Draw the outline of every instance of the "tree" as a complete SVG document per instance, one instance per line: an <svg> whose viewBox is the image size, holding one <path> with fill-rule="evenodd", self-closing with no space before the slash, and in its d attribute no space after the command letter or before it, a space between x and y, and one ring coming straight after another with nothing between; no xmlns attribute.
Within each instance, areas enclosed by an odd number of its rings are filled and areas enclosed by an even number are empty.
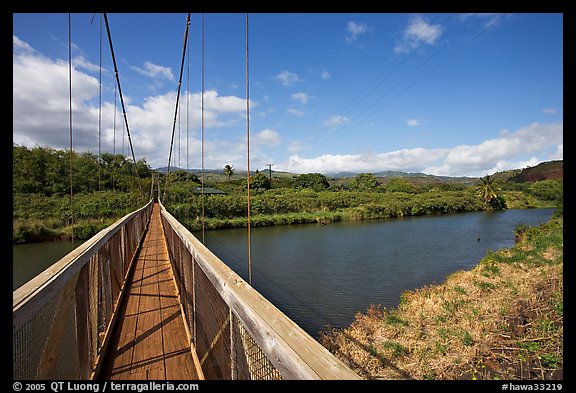
<svg viewBox="0 0 576 393"><path fill-rule="evenodd" d="M393 177L388 183L385 188L387 192L398 192L413 193L417 193L418 189L416 186L406 179L402 177Z"/></svg>
<svg viewBox="0 0 576 393"><path fill-rule="evenodd" d="M498 190L496 186L493 182L494 178L488 175L480 179L481 183L475 190L475 194L483 200L485 208L489 205L498 210L504 208L503 205L505 206L505 202L497 193ZM499 201L496 203L491 203L494 201Z"/></svg>
<svg viewBox="0 0 576 393"><path fill-rule="evenodd" d="M250 178L250 189L270 189L271 185L270 181L268 177L260 173L258 173L251 177ZM245 179L243 183L245 189L247 186L247 180Z"/></svg>
<svg viewBox="0 0 576 393"><path fill-rule="evenodd" d="M293 182L293 187L297 189L305 188L309 188L315 191L321 191L330 187L330 184L325 176L319 173L300 174Z"/></svg>
<svg viewBox="0 0 576 393"><path fill-rule="evenodd" d="M563 183L558 181L552 180L542 180L531 184L528 189L530 193L540 199L552 201L561 199L563 194Z"/></svg>
<svg viewBox="0 0 576 393"><path fill-rule="evenodd" d="M224 168L224 174L228 176L228 180L230 181L231 176L233 176L235 172L232 166L227 164Z"/></svg>
<svg viewBox="0 0 576 393"><path fill-rule="evenodd" d="M355 189L362 191L369 190L375 190L379 185L378 181L375 175L371 173L361 173L356 175L350 184L348 188Z"/></svg>

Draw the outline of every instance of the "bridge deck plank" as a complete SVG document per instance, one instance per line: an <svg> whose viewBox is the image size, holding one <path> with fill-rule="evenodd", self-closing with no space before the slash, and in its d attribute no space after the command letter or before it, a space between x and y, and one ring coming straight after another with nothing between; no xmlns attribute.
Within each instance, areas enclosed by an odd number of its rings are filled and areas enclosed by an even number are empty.
<svg viewBox="0 0 576 393"><path fill-rule="evenodd" d="M148 231L134 267L134 273L130 282L104 364L101 375L101 379L172 380L192 380L199 379L191 352L178 301L178 295L174 283L165 239L162 230L158 205L155 204Z"/></svg>

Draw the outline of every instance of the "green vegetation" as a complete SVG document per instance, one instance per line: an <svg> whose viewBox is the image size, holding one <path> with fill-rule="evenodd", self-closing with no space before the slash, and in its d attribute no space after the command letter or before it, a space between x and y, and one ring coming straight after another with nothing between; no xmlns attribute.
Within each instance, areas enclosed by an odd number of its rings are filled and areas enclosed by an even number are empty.
<svg viewBox="0 0 576 393"><path fill-rule="evenodd" d="M380 219L512 208L562 207L562 181L543 180L528 184L493 180L497 177L485 177L480 185L466 177L466 184L447 180L443 183L432 177L402 177L380 178L370 173L363 173L349 179L329 179L318 172L295 176L277 171L271 182L269 177L258 172L250 177L251 199L251 226L285 225L299 223L328 223L333 221ZM144 159L134 163L122 155L102 154L100 158L91 153L72 154L73 210L70 209L70 152L43 147L28 148L14 145L13 150L13 242L26 242L66 238L72 235L86 239L125 214L145 204L149 197L152 171ZM191 230L210 229L247 226L247 178L227 164L222 171L202 175L206 187L212 187L225 191L226 195L199 195L197 190L201 185L199 175L178 169L167 175L159 174L162 201L171 213Z"/></svg>
<svg viewBox="0 0 576 393"><path fill-rule="evenodd" d="M364 313L358 313L353 323L348 327L324 332L320 338L321 343L365 379L517 379L546 380L563 379L563 217L560 211L548 222L537 227L520 226L515 230L516 244L511 248L488 253L472 270L452 273L442 285L432 285L404 293L397 308L389 309L373 306Z"/></svg>
<svg viewBox="0 0 576 393"><path fill-rule="evenodd" d="M293 187L297 189L311 189L317 192L329 188L330 184L325 176L319 173L309 173L300 175L294 179L293 183Z"/></svg>
<svg viewBox="0 0 576 393"><path fill-rule="evenodd" d="M232 166L230 165L225 165L224 170L224 174L228 177L228 181L230 181L231 176L233 176L235 172Z"/></svg>
<svg viewBox="0 0 576 393"><path fill-rule="evenodd" d="M135 164L122 155L102 154L100 159L91 153L77 154L45 147L35 147L31 149L13 145L13 243L21 243L71 238L87 239L126 214L144 205L149 198L146 194L151 189L151 170L143 159ZM73 210L70 201L70 165L72 163Z"/></svg>

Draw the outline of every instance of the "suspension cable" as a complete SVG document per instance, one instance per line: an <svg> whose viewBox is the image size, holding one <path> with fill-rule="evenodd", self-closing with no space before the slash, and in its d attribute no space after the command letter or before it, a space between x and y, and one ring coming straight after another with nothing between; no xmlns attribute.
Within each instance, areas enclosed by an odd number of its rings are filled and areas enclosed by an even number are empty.
<svg viewBox="0 0 576 393"><path fill-rule="evenodd" d="M69 131L70 153L70 220L72 228L71 233L71 238L73 244L74 242L74 232L73 191L73 145L72 122L72 71L71 48L71 17L69 12L68 15L68 50L69 92Z"/></svg>
<svg viewBox="0 0 576 393"><path fill-rule="evenodd" d="M187 79L186 110L186 166L187 172L189 169L189 113L190 91L190 49L188 49L187 54ZM190 39L188 36L188 40Z"/></svg>
<svg viewBox="0 0 576 393"><path fill-rule="evenodd" d="M164 191L162 200L166 195L168 181L170 170L170 163L172 158L172 154L174 139L177 116L178 116L179 102L180 93L182 77L183 69L185 60L186 46L189 26L190 20L190 13L187 14L185 33L182 56L182 60L180 70L179 80L177 89L177 93L175 110L173 122L171 141L169 153L168 164Z"/></svg>
<svg viewBox="0 0 576 393"><path fill-rule="evenodd" d="M112 189L115 190L115 178L114 161L116 158L116 150L115 146L116 140L116 122L117 100L117 95L116 84L114 84L114 100L113 121L113 152L112 171L111 170L112 177ZM123 150L122 153L123 155Z"/></svg>
<svg viewBox="0 0 576 393"><path fill-rule="evenodd" d="M205 239L205 206L204 181L205 177L204 168L204 93L205 95L204 86L204 43L205 39L204 30L204 14L202 14L201 43L201 194L202 224L202 242L204 245Z"/></svg>
<svg viewBox="0 0 576 393"><path fill-rule="evenodd" d="M101 166L102 168L101 159L101 139L102 117L102 13L100 17L99 46L99 104L98 127L98 190L101 191Z"/></svg>
<svg viewBox="0 0 576 393"><path fill-rule="evenodd" d="M134 170L136 174L136 161L132 142L130 133L124 101L117 67L113 46L109 25L106 13L103 13L104 18L112 57L114 68L115 76L123 112L124 121L131 151L134 164ZM140 182L138 182L139 187L141 188Z"/></svg>
<svg viewBox="0 0 576 393"><path fill-rule="evenodd" d="M246 81L246 128L247 150L247 239L248 243L247 247L248 251L248 270L249 284L252 285L252 276L251 253L251 213L250 190L250 135L249 108L249 65L248 26L248 13L246 13L246 51L245 55L246 75L245 77Z"/></svg>

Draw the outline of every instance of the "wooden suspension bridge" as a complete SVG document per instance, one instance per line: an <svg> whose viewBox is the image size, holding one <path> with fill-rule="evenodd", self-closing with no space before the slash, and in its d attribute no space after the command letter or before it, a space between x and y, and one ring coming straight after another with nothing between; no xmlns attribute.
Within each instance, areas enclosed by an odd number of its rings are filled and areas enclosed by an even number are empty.
<svg viewBox="0 0 576 393"><path fill-rule="evenodd" d="M139 209L126 215L97 234L34 278L13 292L13 379L18 380L61 380L72 379L199 380L203 379L248 380L305 379L361 379L357 375L259 293L209 250L166 210L159 199L160 186L154 194L154 180L149 202ZM103 14L133 159L136 164L130 136L107 17ZM172 140L174 134L190 14L188 13L172 135ZM248 55L246 59L247 111L247 136L249 140ZM250 179L248 175L248 240L250 236ZM246 38L248 38L248 15L246 15ZM70 119L70 136L72 152L72 124ZM248 174L251 169L248 147ZM69 50L69 67L71 71L71 58ZM172 145L168 161L170 166Z"/></svg>
<svg viewBox="0 0 576 393"><path fill-rule="evenodd" d="M263 379L360 379L357 375L241 278L200 242L154 198L147 205L125 216L87 241L13 293L13 378L17 380L42 379L128 380Z"/></svg>

